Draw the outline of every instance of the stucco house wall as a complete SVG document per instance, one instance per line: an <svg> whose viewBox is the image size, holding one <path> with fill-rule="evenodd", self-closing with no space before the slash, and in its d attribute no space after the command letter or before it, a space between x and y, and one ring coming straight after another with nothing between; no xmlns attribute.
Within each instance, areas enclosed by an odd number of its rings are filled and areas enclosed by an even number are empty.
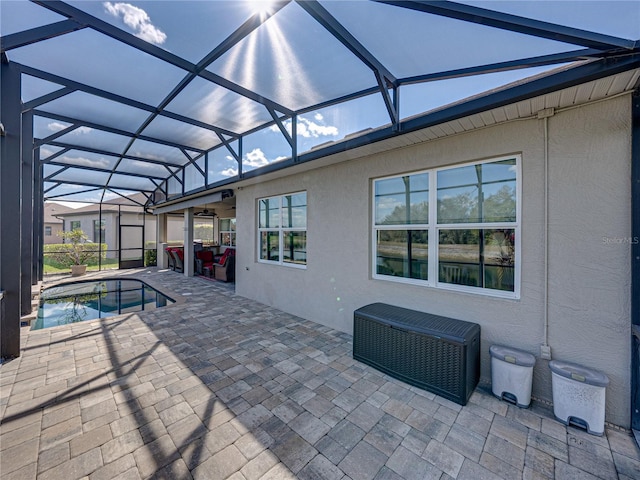
<svg viewBox="0 0 640 480"><path fill-rule="evenodd" d="M73 211L73 209L64 205L53 202L44 202L43 221L43 242L45 245L52 244L58 244L62 242L60 235L63 230L63 221L61 216L69 212ZM49 231L50 235L47 235L47 231Z"/></svg>
<svg viewBox="0 0 640 480"><path fill-rule="evenodd" d="M110 212L103 212L102 219L105 223L105 241L108 250L106 254L108 258L117 258L117 214ZM80 227L92 242L97 239L94 238L94 222L100 218L98 212L89 212L82 214L65 215L65 230L71 230L71 222L80 221Z"/></svg>
<svg viewBox="0 0 640 480"><path fill-rule="evenodd" d="M60 235L63 230L63 226L62 222L57 223L49 222L45 222L44 225L45 232L43 236L43 242L45 245L52 244L57 244L62 242ZM49 235L46 234L47 228L50 228L51 234Z"/></svg>
<svg viewBox="0 0 640 480"><path fill-rule="evenodd" d="M630 237L631 96L626 96L558 112L546 120L549 134L545 135L545 120L535 118L510 122L291 175L247 185L237 190L237 255L236 293L346 332L352 332L353 310L373 302L383 302L475 322L482 326L481 375L484 382L490 381L489 345L504 344L536 354L533 396L551 401L551 377L547 361L540 358L540 347L545 341L545 312L548 319L548 340L554 359L571 361L605 372L612 381L607 389L606 420L628 428L630 407L630 245L621 240ZM372 279L372 179L430 168L499 157L511 154L521 154L521 298L507 299ZM257 202L259 198L305 190L307 194L307 268L303 269L259 263L257 247ZM548 259L548 301L545 306L545 146L548 146Z"/></svg>
<svg viewBox="0 0 640 480"><path fill-rule="evenodd" d="M120 215L115 211L111 211L104 209L101 217L98 210L79 213L64 214L65 224L65 228L69 231L72 221L80 221L80 227L89 238L90 241L98 240L94 236L94 222L101 218L105 224L105 241L108 249L106 255L107 258L117 258L119 246L118 239L120 225L143 225L143 215L138 212L132 212L122 211ZM154 215L146 215L144 219L144 227L145 242L155 241L156 237L156 220Z"/></svg>

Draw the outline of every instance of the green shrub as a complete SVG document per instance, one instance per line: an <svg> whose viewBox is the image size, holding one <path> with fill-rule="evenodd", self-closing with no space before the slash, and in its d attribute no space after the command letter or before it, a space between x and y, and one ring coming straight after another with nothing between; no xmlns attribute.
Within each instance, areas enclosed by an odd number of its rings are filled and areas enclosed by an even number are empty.
<svg viewBox="0 0 640 480"><path fill-rule="evenodd" d="M145 266L156 266L157 264L157 253L155 249L150 249L152 250L146 250L145 253L144 262Z"/></svg>
<svg viewBox="0 0 640 480"><path fill-rule="evenodd" d="M64 269L69 267L74 264L98 265L98 260L99 252L102 259L106 259L107 243L99 244L90 242L86 242L75 245L70 243L52 244L44 245L43 253L45 262L56 269ZM76 263L76 261L83 262L85 263Z"/></svg>

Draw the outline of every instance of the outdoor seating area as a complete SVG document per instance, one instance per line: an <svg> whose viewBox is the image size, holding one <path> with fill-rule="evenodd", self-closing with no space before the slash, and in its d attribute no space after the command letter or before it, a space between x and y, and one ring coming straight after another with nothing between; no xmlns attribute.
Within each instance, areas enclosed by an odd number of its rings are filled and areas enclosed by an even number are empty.
<svg viewBox="0 0 640 480"><path fill-rule="evenodd" d="M199 275L225 282L233 282L235 279L235 260L236 250L233 248L226 248L223 254L215 254L214 251L205 249L196 252L196 273Z"/></svg>
<svg viewBox="0 0 640 480"><path fill-rule="evenodd" d="M177 276L149 268L120 272L121 277L138 278L172 295L188 299L165 308L35 331L22 328L22 356L0 366L1 380L0 415L2 423L2 478L88 478L381 479L392 479L639 478L640 456L630 432L608 426L604 436L598 437L556 421L549 405L534 401L528 410L494 398L487 385L477 387L465 407L402 382L352 358L352 336L235 295L232 285ZM98 278L113 273L90 274Z"/></svg>
<svg viewBox="0 0 640 480"><path fill-rule="evenodd" d="M235 282L235 263L236 249L230 247L226 248L222 254L218 254L219 246L194 249L194 271L198 275L214 279L225 282ZM168 265L171 270L181 273L184 273L184 247L168 247L164 249L168 259Z"/></svg>

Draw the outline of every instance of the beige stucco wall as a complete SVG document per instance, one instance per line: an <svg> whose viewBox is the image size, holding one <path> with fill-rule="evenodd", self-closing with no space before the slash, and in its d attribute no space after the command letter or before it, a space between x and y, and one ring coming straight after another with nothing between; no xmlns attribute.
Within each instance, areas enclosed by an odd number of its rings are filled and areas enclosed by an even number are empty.
<svg viewBox="0 0 640 480"><path fill-rule="evenodd" d="M143 221L142 214L138 212L131 212L123 211L120 217L114 211L103 211L101 219L105 222L105 240L108 250L106 254L106 258L117 258L119 246L118 239L120 224L125 225L143 225ZM80 227L89 238L90 241L94 241L94 222L100 218L98 212L94 213L87 213L83 215L69 215L65 217L66 229L70 228L71 221L80 221ZM155 240L155 217L151 215L146 215L145 224L145 241L151 241ZM59 237L56 237L60 241Z"/></svg>
<svg viewBox="0 0 640 480"><path fill-rule="evenodd" d="M105 223L105 242L107 245L107 249L106 258L117 258L117 248L118 250L117 239L118 231L117 215L110 212L103 212L102 219ZM66 229L70 229L71 221L80 221L80 227L88 237L90 241L94 241L94 221L98 221L99 217L98 213L86 213L88 214L81 215L65 216Z"/></svg>
<svg viewBox="0 0 640 480"><path fill-rule="evenodd" d="M63 230L63 226L62 223L45 223L45 228L50 226L51 230L51 235L47 236L47 235L43 233L44 244L58 244L62 242L60 235Z"/></svg>
<svg viewBox="0 0 640 480"><path fill-rule="evenodd" d="M551 378L547 362L539 358L540 346L544 341L544 121L532 118L442 139L252 185L237 190L238 255L236 281L236 292L282 310L351 333L354 309L378 301L475 322L482 327L482 381L490 381L489 345L499 343L526 350L537 356L533 395L551 401ZM630 237L630 96L558 113L549 119L549 300L548 304L549 340L554 358L574 362L603 371L612 380L607 392L606 420L622 426L629 426L630 394L630 248L628 243L610 243L602 238L624 239ZM522 219L521 298L513 300L371 279L371 178L506 155L522 154ZM306 190L308 203L308 265L305 270L257 263L256 198Z"/></svg>

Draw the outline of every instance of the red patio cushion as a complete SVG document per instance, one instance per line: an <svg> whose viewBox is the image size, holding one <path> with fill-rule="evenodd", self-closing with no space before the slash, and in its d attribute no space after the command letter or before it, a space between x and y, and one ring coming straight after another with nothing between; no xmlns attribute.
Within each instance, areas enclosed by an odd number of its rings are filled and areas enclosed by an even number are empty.
<svg viewBox="0 0 640 480"><path fill-rule="evenodd" d="M218 264L223 266L226 264L227 258L231 256L235 256L235 249L229 248L227 248L222 256L218 262Z"/></svg>
<svg viewBox="0 0 640 480"><path fill-rule="evenodd" d="M218 259L218 264L224 266L229 255L229 249L227 249L219 260Z"/></svg>
<svg viewBox="0 0 640 480"><path fill-rule="evenodd" d="M212 251L206 250L202 250L204 251L200 251L196 252L196 257L204 262L213 262L214 256Z"/></svg>

